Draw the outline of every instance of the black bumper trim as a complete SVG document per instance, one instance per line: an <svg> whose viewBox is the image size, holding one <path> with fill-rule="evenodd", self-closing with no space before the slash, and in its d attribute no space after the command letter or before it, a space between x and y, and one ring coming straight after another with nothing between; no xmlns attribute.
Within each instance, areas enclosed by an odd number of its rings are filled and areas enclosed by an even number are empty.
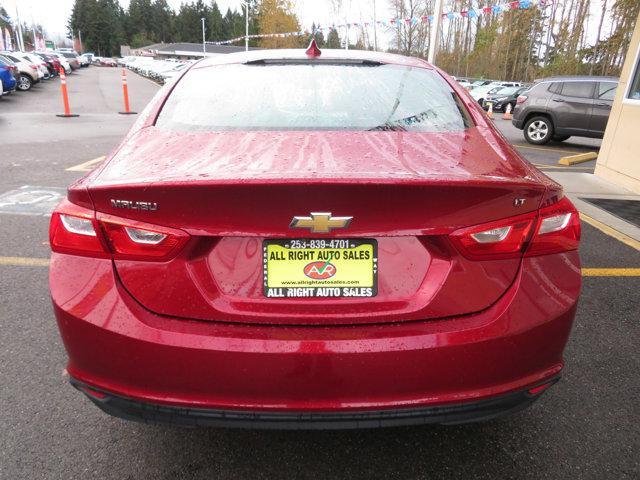
<svg viewBox="0 0 640 480"><path fill-rule="evenodd" d="M483 421L518 412L533 403L541 394L529 395L528 389L481 401L406 409L391 409L368 411L332 413L328 412L303 413L299 412L272 412L191 408L148 403L118 396L79 381L70 376L70 383L85 395L102 410L110 415L124 419L151 424L165 424L189 427L226 427L258 429L307 430L371 428L411 425L432 424L458 424ZM555 383L560 377L556 377L545 381L541 384ZM94 396L90 391L99 392L101 396Z"/></svg>

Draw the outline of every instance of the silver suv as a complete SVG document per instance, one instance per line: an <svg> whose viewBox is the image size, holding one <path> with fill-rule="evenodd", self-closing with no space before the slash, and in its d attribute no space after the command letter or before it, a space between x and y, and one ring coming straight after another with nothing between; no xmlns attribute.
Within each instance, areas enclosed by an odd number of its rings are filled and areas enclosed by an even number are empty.
<svg viewBox="0 0 640 480"><path fill-rule="evenodd" d="M554 77L543 79L519 96L513 114L512 124L517 128L523 130L524 138L530 143L540 145L553 141L563 141L572 136L579 136L595 138L602 138L604 133L618 84L618 79L614 77L577 77Z"/></svg>

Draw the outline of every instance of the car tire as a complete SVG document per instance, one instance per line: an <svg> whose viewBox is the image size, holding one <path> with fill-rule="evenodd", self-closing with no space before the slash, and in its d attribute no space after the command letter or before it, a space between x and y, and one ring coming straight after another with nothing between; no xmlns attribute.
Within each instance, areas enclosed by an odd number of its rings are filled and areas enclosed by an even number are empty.
<svg viewBox="0 0 640 480"><path fill-rule="evenodd" d="M548 143L553 138L554 132L553 124L550 118L543 116L534 116L527 121L524 126L523 132L525 140L529 143L537 145L542 145Z"/></svg>
<svg viewBox="0 0 640 480"><path fill-rule="evenodd" d="M571 137L567 135L554 135L553 138L554 141L561 142L566 140Z"/></svg>
<svg viewBox="0 0 640 480"><path fill-rule="evenodd" d="M18 81L17 88L18 90L23 91L27 91L31 89L33 84L33 80L27 75L25 74L20 74Z"/></svg>

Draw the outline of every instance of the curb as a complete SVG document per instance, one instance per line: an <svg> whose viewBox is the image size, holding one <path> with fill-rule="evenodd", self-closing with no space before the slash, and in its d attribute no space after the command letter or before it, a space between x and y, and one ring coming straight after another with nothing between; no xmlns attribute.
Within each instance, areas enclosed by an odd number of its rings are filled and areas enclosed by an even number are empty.
<svg viewBox="0 0 640 480"><path fill-rule="evenodd" d="M570 156L561 157L558 162L560 165L564 165L568 166L586 162L597 159L599 153L593 152L584 153Z"/></svg>

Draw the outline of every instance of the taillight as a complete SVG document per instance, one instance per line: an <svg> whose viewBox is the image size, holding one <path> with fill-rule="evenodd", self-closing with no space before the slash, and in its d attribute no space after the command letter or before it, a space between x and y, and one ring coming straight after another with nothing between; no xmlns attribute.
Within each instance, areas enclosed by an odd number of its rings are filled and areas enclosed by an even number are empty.
<svg viewBox="0 0 640 480"><path fill-rule="evenodd" d="M105 233L107 241L114 258L118 259L165 260L174 256L185 244L189 238L188 234L180 230L139 222L98 213L97 218Z"/></svg>
<svg viewBox="0 0 640 480"><path fill-rule="evenodd" d="M30 68L34 70L37 70L37 66L33 65L29 65Z"/></svg>
<svg viewBox="0 0 640 480"><path fill-rule="evenodd" d="M157 261L166 261L175 256L188 241L189 235L183 231L98 213L65 200L56 209L52 215L50 226L50 243L52 251L68 254L106 258Z"/></svg>
<svg viewBox="0 0 640 480"><path fill-rule="evenodd" d="M461 229L451 234L452 239L463 255L473 260L497 259L517 257L521 256L530 237L536 216L535 212L519 216Z"/></svg>
<svg viewBox="0 0 640 480"><path fill-rule="evenodd" d="M568 198L564 197L557 203L547 207L540 209L535 234L526 252L525 256L532 256L563 252L578 249L581 233L581 228L578 212Z"/></svg>
<svg viewBox="0 0 640 480"><path fill-rule="evenodd" d="M450 238L464 256L473 260L498 259L519 257L523 255L528 256L533 256L570 251L578 248L580 237L580 223L577 211L568 198L564 197L560 202L531 213L461 229L452 233Z"/></svg>
<svg viewBox="0 0 640 480"><path fill-rule="evenodd" d="M65 200L57 208L52 214L49 233L51 250L55 252L94 257L107 258L109 254L101 240L99 228L93 211L73 204Z"/></svg>
<svg viewBox="0 0 640 480"><path fill-rule="evenodd" d="M524 95L519 95L516 100L516 104L521 104L525 102L528 98L528 96Z"/></svg>

